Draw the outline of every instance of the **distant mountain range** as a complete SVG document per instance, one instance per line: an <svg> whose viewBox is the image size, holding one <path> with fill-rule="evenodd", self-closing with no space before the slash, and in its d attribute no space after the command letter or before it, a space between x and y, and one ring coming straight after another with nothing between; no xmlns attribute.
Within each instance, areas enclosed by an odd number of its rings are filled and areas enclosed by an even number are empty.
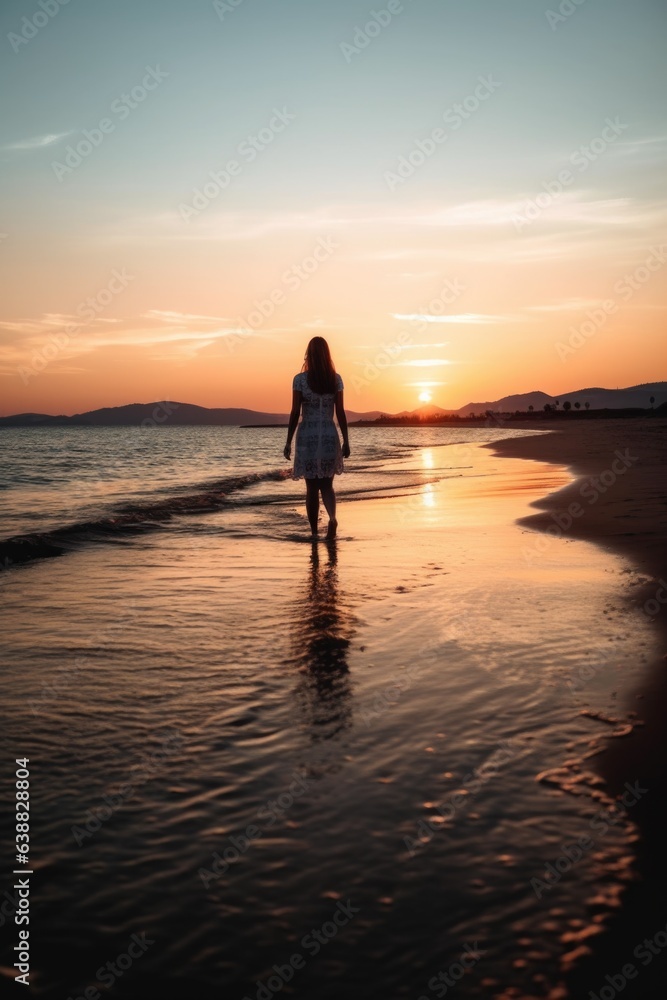
<svg viewBox="0 0 667 1000"><path fill-rule="evenodd" d="M473 413L483 413L487 410L505 412L526 411L531 405L534 410L543 409L545 404L554 405L557 400L561 409L564 402L568 401L573 405L578 401L583 409L587 402L591 409L615 409L636 407L648 408L652 405L650 399L654 397L654 406L658 406L667 400L667 382L657 382L616 389L608 389L597 387L575 390L554 396L538 391L507 396L495 401L470 403L455 412L462 416Z"/></svg>
<svg viewBox="0 0 667 1000"><path fill-rule="evenodd" d="M144 425L197 426L204 425L227 426L274 424L284 424L289 420L289 414L266 413L243 408L209 408L183 402L164 401L148 403L137 403L114 407L107 407L69 416L34 413L24 413L0 418L0 426L26 427L41 426L140 426ZM348 421L374 420L381 415L379 410L360 413L347 410Z"/></svg>
<svg viewBox="0 0 667 1000"><path fill-rule="evenodd" d="M24 413L0 418L0 427L77 426L191 426L206 425L225 426L286 424L289 414L266 413L242 408L208 408L188 403L165 401L102 408L71 416ZM578 401L583 409L588 402L590 409L612 409L657 407L667 401L667 382L655 382L620 389L590 388L577 390L554 396L538 391L508 396L492 401L470 403L457 410L447 410L431 405L397 414L384 413L376 410L364 412L346 411L349 421L372 421L381 416L395 417L414 416L426 418L443 414L465 416L472 414L485 414L487 410L497 413L527 412L532 405L534 411L543 410L545 404L555 405L558 400L560 410L567 400L573 405Z"/></svg>

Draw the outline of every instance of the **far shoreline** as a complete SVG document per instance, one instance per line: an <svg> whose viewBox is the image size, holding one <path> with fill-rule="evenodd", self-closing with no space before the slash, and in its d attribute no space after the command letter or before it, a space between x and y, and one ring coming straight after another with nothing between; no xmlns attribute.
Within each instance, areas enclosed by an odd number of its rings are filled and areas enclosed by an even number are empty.
<svg viewBox="0 0 667 1000"><path fill-rule="evenodd" d="M390 416L373 420L348 421L348 428L381 428L393 426L404 427L438 427L462 429L469 427L518 427L522 429L548 430L559 429L573 421L580 421L656 419L664 421L665 415L663 411L634 408L615 410L605 409L582 411L555 411L531 414L492 413L487 416L478 417L403 418ZM288 422L280 423L265 423L230 425L245 429L288 428Z"/></svg>

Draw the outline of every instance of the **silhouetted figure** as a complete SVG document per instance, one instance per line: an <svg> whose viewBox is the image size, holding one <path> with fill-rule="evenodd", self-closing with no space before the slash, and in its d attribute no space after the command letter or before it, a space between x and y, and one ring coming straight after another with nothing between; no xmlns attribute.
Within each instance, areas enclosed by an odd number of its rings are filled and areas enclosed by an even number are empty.
<svg viewBox="0 0 667 1000"><path fill-rule="evenodd" d="M336 372L326 339L318 336L311 339L307 347L302 371L293 378L293 399L284 454L286 459L290 460L292 440L301 414L302 418L296 434L295 454L292 479L306 478L306 507L312 535L317 538L320 494L329 518L329 523L326 538L335 538L337 527L335 493L333 487L333 476L344 471L343 459L350 456L347 424L343 401L343 380ZM334 408L343 437L343 448L333 419Z"/></svg>

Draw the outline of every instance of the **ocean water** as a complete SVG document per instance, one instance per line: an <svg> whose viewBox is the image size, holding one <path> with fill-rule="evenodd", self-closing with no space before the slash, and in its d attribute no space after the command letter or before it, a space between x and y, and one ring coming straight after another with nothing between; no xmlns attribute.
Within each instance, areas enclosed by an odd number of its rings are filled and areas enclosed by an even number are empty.
<svg viewBox="0 0 667 1000"><path fill-rule="evenodd" d="M6 620L3 749L4 805L15 757L30 757L34 996L79 997L88 986L122 996L259 997L565 997L570 969L618 908L633 871L632 803L622 808L608 798L593 766L607 735L622 736L635 723L617 708L656 646L648 624L626 601L637 581L631 567L588 543L538 534L516 524L531 502L571 481L567 469L498 457L480 445L525 430L421 428L352 428L352 456L338 480L338 542L310 544L301 483L289 479L282 453L285 429L210 428L2 430L1 553L15 552L6 539L28 534L31 561L5 563L0 578ZM129 950L135 934L141 943L121 976L107 969ZM12 965L10 940L0 958L7 979ZM11 889L0 919L11 926ZM3 838L13 832L3 811Z"/></svg>
<svg viewBox="0 0 667 1000"><path fill-rule="evenodd" d="M180 501L194 509L203 494L218 493L211 503L233 512L244 504L255 507L264 504L293 505L303 494L303 482L283 482L290 470L282 455L286 432L281 428L195 427L149 428L60 428L0 429L0 443L3 458L0 473L0 538L67 527L162 504L166 512ZM364 428L355 434L354 455L343 478L336 481L341 496L357 498L369 492L376 496L426 482L428 470L421 463L398 471L387 465L429 444L460 445L451 466L438 470L438 475L462 475L471 468L469 444L522 434L514 429L474 428Z"/></svg>

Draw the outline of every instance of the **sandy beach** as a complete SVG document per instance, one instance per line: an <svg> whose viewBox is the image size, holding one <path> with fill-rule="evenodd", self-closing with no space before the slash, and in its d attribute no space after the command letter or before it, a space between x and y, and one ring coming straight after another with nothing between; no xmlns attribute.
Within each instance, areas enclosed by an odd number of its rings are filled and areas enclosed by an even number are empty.
<svg viewBox="0 0 667 1000"><path fill-rule="evenodd" d="M571 484L533 504L539 512L522 519L521 523L556 537L589 539L608 551L621 553L643 574L622 599L646 616L658 635L662 651L650 663L640 682L627 694L623 708L637 713L642 724L624 739L609 739L596 764L612 794L621 794L626 782L638 782L651 791L639 801L633 814L642 834L637 846L639 880L630 885L608 935L590 945L592 951L573 978L573 989L588 988L598 972L600 985L605 985L604 973L616 974L624 961L633 961L633 946L664 931L667 920L664 903L667 887L667 861L664 849L667 823L667 420L653 419L558 422L548 436L506 440L490 445L496 454L543 460L567 466L576 478ZM667 954L657 944L651 962L638 983L627 981L623 995L647 999L662 996L667 978Z"/></svg>

